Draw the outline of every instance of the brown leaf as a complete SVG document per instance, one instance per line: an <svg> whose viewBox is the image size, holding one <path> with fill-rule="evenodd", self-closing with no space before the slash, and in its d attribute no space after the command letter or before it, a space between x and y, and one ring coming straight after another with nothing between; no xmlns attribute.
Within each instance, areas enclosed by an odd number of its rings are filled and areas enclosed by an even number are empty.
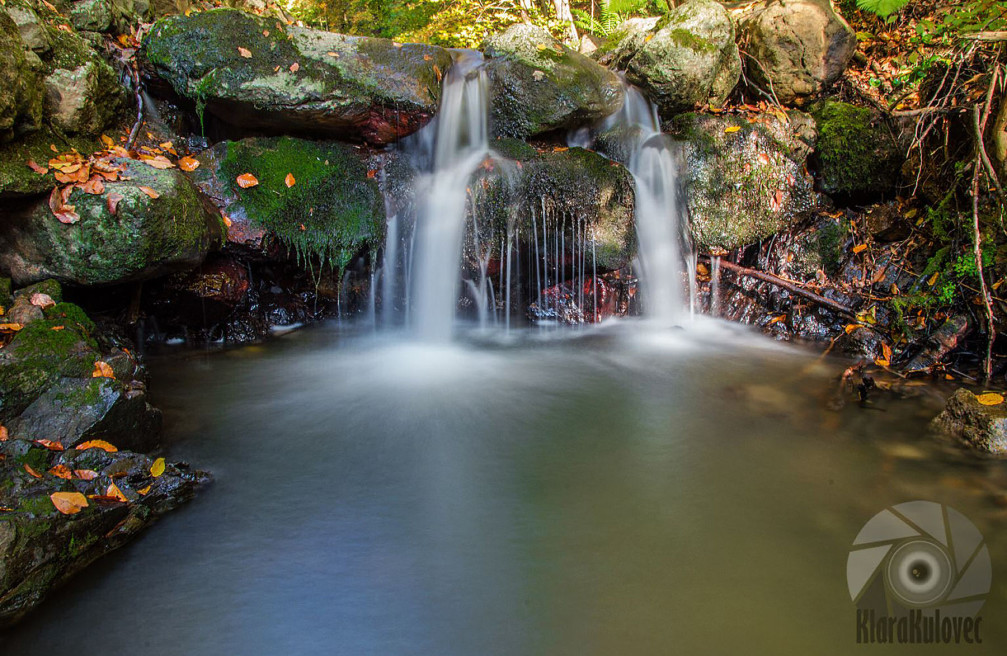
<svg viewBox="0 0 1007 656"><path fill-rule="evenodd" d="M77 187L86 193L93 195L100 195L104 193L105 189L104 184L101 177L97 175L91 177L88 181Z"/></svg>
<svg viewBox="0 0 1007 656"><path fill-rule="evenodd" d="M432 67L438 82L442 81L442 73L437 65L436 64Z"/></svg>
<svg viewBox="0 0 1007 656"><path fill-rule="evenodd" d="M73 477L73 473L68 466L60 464L51 468L48 473L58 478L69 480Z"/></svg>
<svg viewBox="0 0 1007 656"><path fill-rule="evenodd" d="M292 173L288 173L284 180L285 184L288 188L293 187L296 181Z"/></svg>
<svg viewBox="0 0 1007 656"><path fill-rule="evenodd" d="M45 309L56 305L55 301L47 294L37 292L33 294L30 299L31 304L44 310Z"/></svg>
<svg viewBox="0 0 1007 656"><path fill-rule="evenodd" d="M260 183L255 176L250 173L246 173L238 176L236 180L238 186L244 189L250 188L258 185Z"/></svg>
<svg viewBox="0 0 1007 656"><path fill-rule="evenodd" d="M92 378L115 378L112 367L105 362L100 360L95 362L92 374Z"/></svg>
<svg viewBox="0 0 1007 656"><path fill-rule="evenodd" d="M66 187L61 190L59 187L54 187L49 199L49 206L54 216L61 222L67 224L73 224L80 220L80 216L76 214L74 206L65 204L73 187Z"/></svg>
<svg viewBox="0 0 1007 656"><path fill-rule="evenodd" d="M0 442L8 441L9 435L8 429L4 426L0 424Z"/></svg>
<svg viewBox="0 0 1007 656"><path fill-rule="evenodd" d="M91 440L80 444L75 447L76 450L81 451L93 448L98 448L110 453L118 452L118 448L103 440Z"/></svg>
<svg viewBox="0 0 1007 656"><path fill-rule="evenodd" d="M26 463L23 466L24 470L31 476L38 479L42 479L42 475L37 472L31 467Z"/></svg>
<svg viewBox="0 0 1007 656"><path fill-rule="evenodd" d="M27 165L31 170L40 175L46 175L50 170L37 164L34 160L28 160Z"/></svg>
<svg viewBox="0 0 1007 656"><path fill-rule="evenodd" d="M119 202L123 200L124 197L118 193L112 192L107 196L106 200L106 204L108 212L113 215L117 215L117 209Z"/></svg>
<svg viewBox="0 0 1007 656"><path fill-rule="evenodd" d="M241 57L246 58L250 58L252 57L252 53L247 49L239 46L237 49Z"/></svg>
<svg viewBox="0 0 1007 656"><path fill-rule="evenodd" d="M76 477L82 480L89 481L98 478L99 474L92 470L73 470Z"/></svg>
<svg viewBox="0 0 1007 656"><path fill-rule="evenodd" d="M375 178L376 174L377 174L377 170L373 170L368 170L366 176L371 179Z"/></svg>
<svg viewBox="0 0 1007 656"><path fill-rule="evenodd" d="M163 155L140 155L140 160L152 167L160 170L164 170L173 168L176 166Z"/></svg>
<svg viewBox="0 0 1007 656"><path fill-rule="evenodd" d="M159 144L159 147L166 152L176 157L179 157L173 146L173 144L170 140Z"/></svg>
<svg viewBox="0 0 1007 656"><path fill-rule="evenodd" d="M55 508L61 513L65 515L72 515L78 513L89 505L84 495L78 492L57 492L50 495L51 500Z"/></svg>
<svg viewBox="0 0 1007 656"><path fill-rule="evenodd" d="M184 171L189 172L196 170L200 166L200 162L194 158L186 156L179 159L178 162L179 167Z"/></svg>
<svg viewBox="0 0 1007 656"><path fill-rule="evenodd" d="M37 444L49 450L54 451L63 451L64 447L61 442L44 439L40 439L33 441Z"/></svg>
<svg viewBox="0 0 1007 656"><path fill-rule="evenodd" d="M152 199L156 199L160 197L160 193L146 186L138 186L139 190Z"/></svg>

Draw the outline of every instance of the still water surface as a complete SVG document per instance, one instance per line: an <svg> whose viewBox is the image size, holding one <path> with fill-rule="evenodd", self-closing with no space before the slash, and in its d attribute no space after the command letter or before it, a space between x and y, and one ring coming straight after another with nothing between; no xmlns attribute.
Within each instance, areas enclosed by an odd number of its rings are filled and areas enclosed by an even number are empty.
<svg viewBox="0 0 1007 656"><path fill-rule="evenodd" d="M947 503L967 514L986 536L994 562L994 586L984 611L984 646L928 648L929 653L1003 654L1007 648L1007 600L1003 492L1007 479L1003 463L979 461L938 442L925 429L947 390L918 386L908 400L880 394L871 407L828 408L845 362L828 360L705 320L684 332L646 333L627 323L559 339L529 332L507 341L471 339L459 345L431 347L360 335L332 326L309 329L269 344L219 353L155 359L153 400L166 411L166 452L215 473L216 479L194 502L169 515L140 539L82 573L16 630L0 636L0 654L22 656L378 655L851 654L867 649L855 644L855 610L848 597L845 571L848 548L864 522L888 505L919 498ZM888 653L920 653L909 647Z"/></svg>

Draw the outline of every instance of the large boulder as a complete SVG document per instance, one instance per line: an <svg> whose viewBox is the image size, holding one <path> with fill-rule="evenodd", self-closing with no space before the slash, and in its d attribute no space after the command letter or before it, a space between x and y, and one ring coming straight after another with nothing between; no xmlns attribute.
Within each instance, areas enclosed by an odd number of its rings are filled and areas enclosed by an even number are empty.
<svg viewBox="0 0 1007 656"><path fill-rule="evenodd" d="M735 39L735 28L724 6L713 0L691 0L674 9L657 21L633 23L631 27L621 30L625 35L612 53L612 64L625 72L628 81L642 88L658 106L663 117L707 104L722 105L737 84L741 73L741 61Z"/></svg>
<svg viewBox="0 0 1007 656"><path fill-rule="evenodd" d="M986 453L998 455L1007 455L1007 407L1002 403L998 405L983 405L975 394L961 387L948 400L944 410L932 421L933 429L952 437L964 446Z"/></svg>
<svg viewBox="0 0 1007 656"><path fill-rule="evenodd" d="M623 85L615 74L587 57L563 45L542 28L526 24L517 24L485 41L484 48L488 60L485 67L490 86L490 129L494 135L522 138L559 129L568 129L592 123L617 111L623 102Z"/></svg>
<svg viewBox="0 0 1007 656"><path fill-rule="evenodd" d="M841 202L858 202L874 200L892 194L899 181L904 155L895 136L882 115L870 109L833 101L827 101L813 106L810 111L817 123L819 136L812 161L820 189Z"/></svg>
<svg viewBox="0 0 1007 656"><path fill-rule="evenodd" d="M790 103L818 93L827 88L843 75L856 50L856 36L852 29L833 9L829 0L769 0L756 6L741 22L740 30L745 49L752 59L746 62L747 78L766 91L771 91L782 103Z"/></svg>
<svg viewBox="0 0 1007 656"><path fill-rule="evenodd" d="M94 195L75 188L67 201L81 219L69 225L56 219L48 201L24 204L0 225L0 269L20 285L51 277L74 285L103 285L142 280L198 265L209 251L220 243L223 227L220 215L207 207L189 179L177 169L159 170L135 160L115 159L121 170L119 181L105 182L103 193Z"/></svg>
<svg viewBox="0 0 1007 656"><path fill-rule="evenodd" d="M229 9L218 9L159 20L144 39L140 55L148 72L168 84L177 94L194 102L198 112L208 111L221 120L242 127L276 131L334 135L364 140L373 144L385 144L418 130L436 113L440 101L441 77L453 60L447 50L433 46L395 43L386 39L349 36L286 25L278 21Z"/></svg>
<svg viewBox="0 0 1007 656"><path fill-rule="evenodd" d="M697 246L704 251L724 249L729 250L756 242L792 226L818 203L811 176L807 173L805 162L815 142L815 126L810 116L796 110L777 116L765 114L755 123L738 116L720 116L690 113L679 116L665 125L665 129L684 141L685 165L684 171L691 227Z"/></svg>
<svg viewBox="0 0 1007 656"><path fill-rule="evenodd" d="M343 268L360 250L380 244L384 227L384 203L374 176L356 150L346 144L314 142L290 137L272 137L220 143L197 157L201 165L191 174L200 189L217 204L229 220L228 241L260 251L267 235L276 238L303 259ZM251 173L259 183L255 187L241 188L237 182L238 176Z"/></svg>
<svg viewBox="0 0 1007 656"><path fill-rule="evenodd" d="M20 132L33 130L37 127L41 117L42 95L39 83L40 70L37 64L38 58L27 50L18 27L5 10L0 10L0 87L3 91L0 95L0 142L7 141Z"/></svg>

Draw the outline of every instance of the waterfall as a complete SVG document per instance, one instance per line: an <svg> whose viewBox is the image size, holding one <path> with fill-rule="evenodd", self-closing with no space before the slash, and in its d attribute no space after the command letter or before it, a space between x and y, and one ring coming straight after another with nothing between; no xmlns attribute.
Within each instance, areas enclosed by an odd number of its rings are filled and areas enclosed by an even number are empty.
<svg viewBox="0 0 1007 656"><path fill-rule="evenodd" d="M662 134L656 108L633 86L626 84L624 106L595 129L577 131L570 136L570 145L589 146L598 137L605 136L599 152L626 165L634 179L636 195L635 218L638 240L638 255L644 315L660 325L671 325L680 320L683 312L682 285L683 262L690 262L691 248L685 228L679 199L678 160L673 143L667 135ZM690 285L690 308L694 305Z"/></svg>
<svg viewBox="0 0 1007 656"><path fill-rule="evenodd" d="M488 156L487 102L487 86L480 53L460 50L445 77L440 111L434 122L425 128L414 146L427 149L431 144L422 142L432 138L433 165L431 171L417 179L417 207L411 287L408 291L412 326L422 340L445 341L451 338L459 287L459 263L461 259L466 220L467 185L473 171Z"/></svg>

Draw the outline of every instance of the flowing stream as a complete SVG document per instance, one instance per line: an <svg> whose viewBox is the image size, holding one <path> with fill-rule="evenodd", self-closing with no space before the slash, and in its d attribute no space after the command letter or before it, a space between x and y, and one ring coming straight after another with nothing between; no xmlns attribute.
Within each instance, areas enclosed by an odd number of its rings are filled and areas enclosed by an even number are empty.
<svg viewBox="0 0 1007 656"><path fill-rule="evenodd" d="M217 480L190 504L168 515L138 540L75 577L20 626L0 638L0 654L16 656L185 656L551 654L814 654L823 656L855 654L855 609L847 594L846 559L851 543L866 520L888 505L917 498L945 502L969 516L988 539L996 574L986 608L985 645L927 652L1003 654L1007 626L995 620L1007 605L1003 502L1004 468L941 446L925 427L940 405L939 391L921 385L917 399L901 400L879 393L872 406L828 410L843 363L826 361L701 316L685 330L656 334L618 323L564 334L523 331L503 341L426 344L350 334L334 326L313 327L262 346L153 361L153 401L166 412L165 444L171 458L212 470ZM919 646L884 651L917 655Z"/></svg>

